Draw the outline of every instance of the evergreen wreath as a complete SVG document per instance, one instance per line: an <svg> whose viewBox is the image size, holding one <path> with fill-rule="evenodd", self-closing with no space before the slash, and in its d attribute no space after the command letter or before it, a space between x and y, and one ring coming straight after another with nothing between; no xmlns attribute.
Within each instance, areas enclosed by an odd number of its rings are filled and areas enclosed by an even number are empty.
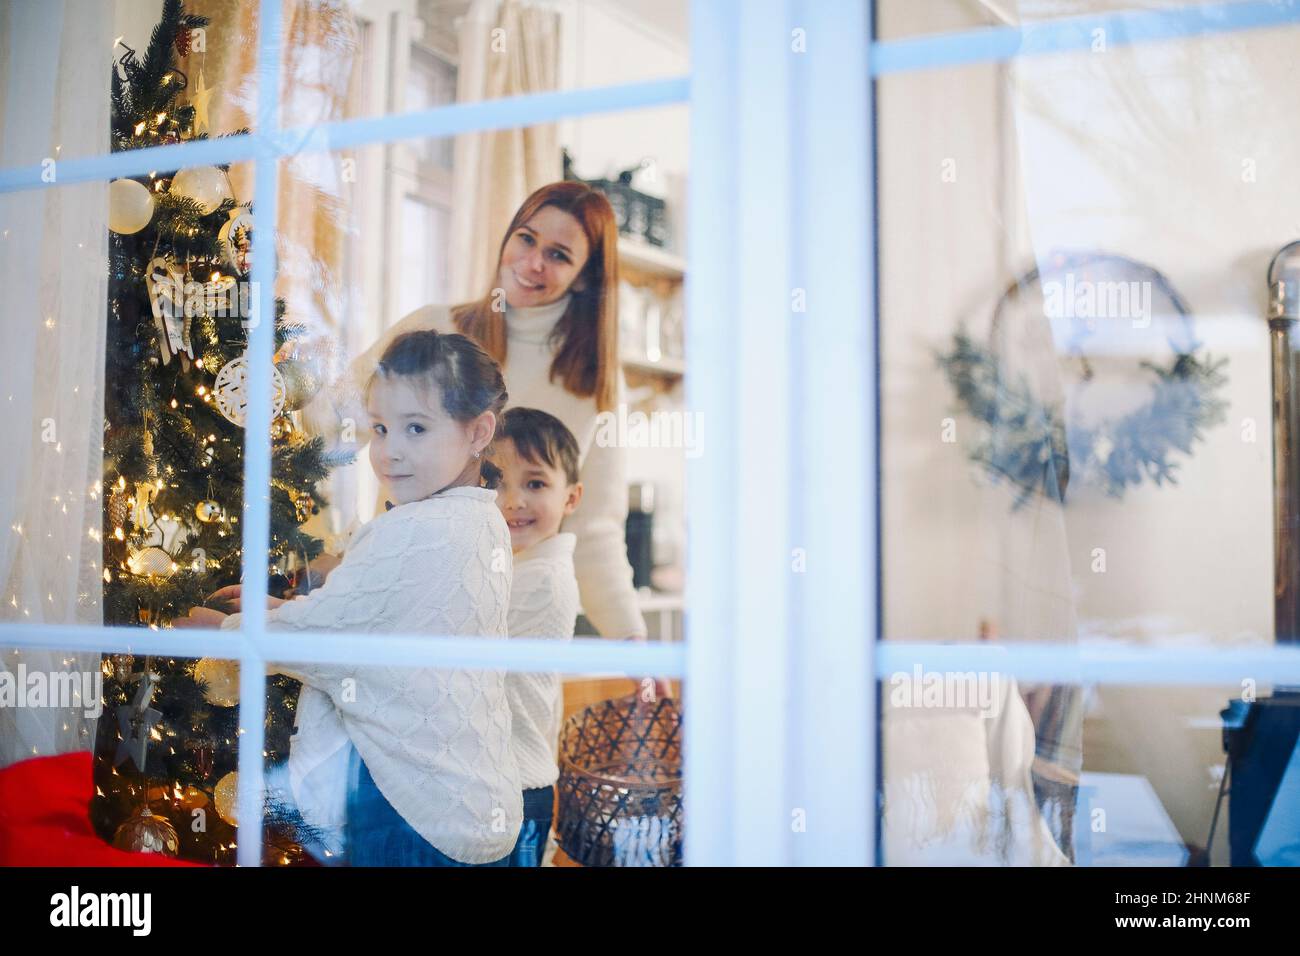
<svg viewBox="0 0 1300 956"><path fill-rule="evenodd" d="M1112 498L1121 499L1127 489L1149 479L1158 486L1177 483L1178 462L1170 459L1177 453L1191 456L1195 442L1204 440L1205 431L1225 421L1228 402L1217 394L1228 381L1222 370L1229 360L1200 355L1200 345L1191 338L1191 313L1166 278L1155 269L1127 258L1101 253L1062 254L1053 259L1053 271L1116 264L1143 275L1170 300L1189 334L1186 342L1166 365L1144 360L1139 365L1152 375L1150 401L1125 416L1091 425L1065 420L1061 409L1037 398L1023 373L1011 380L993 350L977 343L962 327L954 334L950 351L935 356L955 393L959 408L984 426L968 456L984 468L994 481L1007 481L1017 488L1016 509L1038 493L1063 504L1071 465ZM994 329L1008 301L1042 277L1036 267L1008 287L994 311ZM1081 356L1086 378L1092 375L1086 356Z"/></svg>

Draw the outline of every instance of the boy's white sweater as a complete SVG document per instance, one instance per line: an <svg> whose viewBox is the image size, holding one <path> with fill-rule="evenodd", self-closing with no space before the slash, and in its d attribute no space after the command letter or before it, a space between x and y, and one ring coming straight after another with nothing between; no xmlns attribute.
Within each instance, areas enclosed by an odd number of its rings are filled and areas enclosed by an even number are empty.
<svg viewBox="0 0 1300 956"><path fill-rule="evenodd" d="M272 668L304 682L291 763L298 757L297 777L338 753L344 734L351 739L386 799L419 834L444 854L464 863L489 863L510 854L522 823L521 782L511 743L511 719L503 671L424 667L291 663ZM512 564L509 530L496 505L494 490L460 487L382 513L357 531L341 563L318 590L267 612L270 630L343 631L473 637L506 638ZM231 615L222 628L237 628L240 615Z"/></svg>
<svg viewBox="0 0 1300 956"><path fill-rule="evenodd" d="M508 623L510 637L572 640L580 603L573 562L576 536L562 531L515 555ZM505 685L512 715L512 735L523 789L543 788L554 784L558 776L557 745L562 717L562 687L559 673L508 672Z"/></svg>

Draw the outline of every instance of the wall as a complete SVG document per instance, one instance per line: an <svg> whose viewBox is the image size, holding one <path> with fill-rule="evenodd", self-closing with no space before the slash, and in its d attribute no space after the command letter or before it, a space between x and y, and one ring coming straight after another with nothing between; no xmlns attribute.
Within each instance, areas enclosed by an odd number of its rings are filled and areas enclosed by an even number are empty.
<svg viewBox="0 0 1300 956"><path fill-rule="evenodd" d="M689 51L686 36L666 31L635 15L635 7L606 0L557 0L563 17L562 40L562 85L564 89L588 88L683 76L689 72ZM685 105L570 119L560 123L560 141L574 154L579 175L590 179L631 166L646 157L655 157L665 173L684 174L687 168L689 113ZM668 8L685 8L685 0L672 0L661 5Z"/></svg>

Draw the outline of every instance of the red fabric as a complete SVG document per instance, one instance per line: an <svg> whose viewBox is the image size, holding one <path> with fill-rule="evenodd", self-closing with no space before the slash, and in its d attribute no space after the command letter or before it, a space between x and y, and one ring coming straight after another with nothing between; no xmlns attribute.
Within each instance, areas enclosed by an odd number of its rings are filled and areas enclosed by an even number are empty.
<svg viewBox="0 0 1300 956"><path fill-rule="evenodd" d="M194 866L198 864L153 854L130 853L113 848L95 833L90 823L88 808L93 792L92 754L88 750L55 756L30 758L0 770L0 866L79 866L83 867L154 866Z"/></svg>

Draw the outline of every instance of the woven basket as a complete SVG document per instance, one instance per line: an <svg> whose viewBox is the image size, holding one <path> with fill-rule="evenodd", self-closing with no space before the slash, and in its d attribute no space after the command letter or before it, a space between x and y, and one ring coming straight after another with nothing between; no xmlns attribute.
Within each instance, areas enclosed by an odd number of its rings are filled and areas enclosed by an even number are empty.
<svg viewBox="0 0 1300 956"><path fill-rule="evenodd" d="M676 701L669 697L647 704L634 695L598 703L568 717L562 730L560 744L558 842L567 856L585 866L676 866L681 864L683 819L681 747L682 717Z"/></svg>

